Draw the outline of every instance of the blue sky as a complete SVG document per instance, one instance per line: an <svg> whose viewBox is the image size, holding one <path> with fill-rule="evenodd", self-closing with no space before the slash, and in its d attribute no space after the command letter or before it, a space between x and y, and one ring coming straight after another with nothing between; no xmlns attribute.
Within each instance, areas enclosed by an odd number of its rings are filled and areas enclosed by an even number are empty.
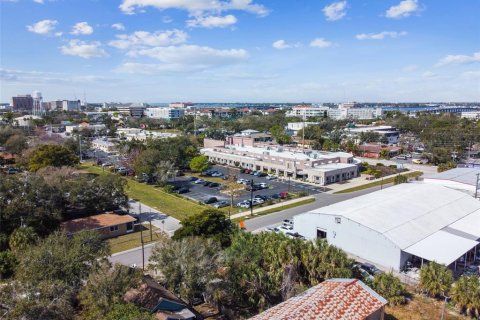
<svg viewBox="0 0 480 320"><path fill-rule="evenodd" d="M12 95L29 93L39 89L46 100L84 98L84 92L88 101L160 102L179 101L210 102L300 102L383 101L400 102L423 101L480 101L480 0L342 0L336 1L314 0L42 0L0 0L1 24L0 101L7 102Z"/></svg>

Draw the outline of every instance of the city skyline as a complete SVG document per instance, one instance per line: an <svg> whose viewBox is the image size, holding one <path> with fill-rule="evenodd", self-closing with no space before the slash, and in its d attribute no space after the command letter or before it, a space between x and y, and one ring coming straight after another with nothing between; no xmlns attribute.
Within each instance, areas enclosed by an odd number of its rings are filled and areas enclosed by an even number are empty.
<svg viewBox="0 0 480 320"><path fill-rule="evenodd" d="M176 101L263 102L388 101L393 102L480 101L480 33L477 20L480 4L476 1L463 1L461 5L453 1L412 0L372 1L305 1L300 5L284 2L261 0L239 0L221 1L143 0L103 1L3 0L1 6L2 53L0 102L8 102L11 96L41 91L46 100L65 99L83 99L86 94L87 101L160 102Z"/></svg>

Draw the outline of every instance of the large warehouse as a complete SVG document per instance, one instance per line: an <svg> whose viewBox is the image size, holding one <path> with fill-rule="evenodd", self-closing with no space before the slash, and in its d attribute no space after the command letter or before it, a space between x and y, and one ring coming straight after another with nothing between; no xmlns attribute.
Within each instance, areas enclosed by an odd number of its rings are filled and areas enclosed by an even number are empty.
<svg viewBox="0 0 480 320"><path fill-rule="evenodd" d="M480 238L480 202L469 195L443 186L417 183L409 183L399 185L314 210L294 217L294 230L309 239L326 238L329 243L342 249L353 256L366 260L388 269L401 270L408 260L418 259L436 262L456 267L456 261L463 257L467 261L475 257Z"/></svg>

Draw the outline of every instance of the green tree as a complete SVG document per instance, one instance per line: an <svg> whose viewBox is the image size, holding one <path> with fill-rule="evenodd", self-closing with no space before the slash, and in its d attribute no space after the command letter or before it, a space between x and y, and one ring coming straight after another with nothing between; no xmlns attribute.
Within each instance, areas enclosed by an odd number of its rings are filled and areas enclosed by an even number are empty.
<svg viewBox="0 0 480 320"><path fill-rule="evenodd" d="M209 167L209 162L208 157L203 155L201 155L194 157L190 162L190 169L194 172L202 172L208 169Z"/></svg>
<svg viewBox="0 0 480 320"><path fill-rule="evenodd" d="M403 183L407 183L408 181L408 177L404 175L399 175L401 174L397 175L394 179L394 185L400 184Z"/></svg>
<svg viewBox="0 0 480 320"><path fill-rule="evenodd" d="M451 296L452 300L455 304L463 313L479 318L480 314L480 277L473 275L475 276L461 276L458 281L453 284L451 291Z"/></svg>
<svg viewBox="0 0 480 320"><path fill-rule="evenodd" d="M135 159L133 163L133 168L137 174L145 174L151 177L153 176L156 170L158 164L162 156L161 152L157 150L151 149L146 149L139 154Z"/></svg>
<svg viewBox="0 0 480 320"><path fill-rule="evenodd" d="M138 286L142 275L140 272L136 272L125 266L116 263L112 268L109 264L104 264L101 268L90 274L86 284L79 293L79 297L80 303L83 307L83 315L85 319L104 319L106 315L110 312L115 305L121 303L123 295L131 288Z"/></svg>
<svg viewBox="0 0 480 320"><path fill-rule="evenodd" d="M73 320L75 316L74 304L75 298L75 292L64 283L51 279L50 280L42 281L34 285L17 281L12 281L8 283L2 284L2 290L0 290L0 301L2 301L2 319L15 320L19 319L28 320Z"/></svg>
<svg viewBox="0 0 480 320"><path fill-rule="evenodd" d="M388 300L389 305L393 305L393 306L406 303L406 295L407 293L405 287L398 278L391 273L382 273L375 276L373 282L373 287L376 292L383 297Z"/></svg>
<svg viewBox="0 0 480 320"><path fill-rule="evenodd" d="M9 250L3 250L1 251L0 252L0 280L7 276L10 276L13 272L16 262L14 254Z"/></svg>
<svg viewBox="0 0 480 320"><path fill-rule="evenodd" d="M158 319L153 315L148 312L143 311L138 307L133 304L114 304L109 312L101 319L108 320L153 320Z"/></svg>
<svg viewBox="0 0 480 320"><path fill-rule="evenodd" d="M204 239L196 237L189 237L176 241L165 237L154 246L150 260L152 269L160 271L164 278L167 288L174 292L191 303L196 298L201 297L206 290L207 285L215 278L219 269L222 264L222 254L221 249L218 243L210 239Z"/></svg>
<svg viewBox="0 0 480 320"><path fill-rule="evenodd" d="M388 150L389 149L383 148L382 148L379 153L379 158L382 159L388 159L390 158L390 154Z"/></svg>
<svg viewBox="0 0 480 320"><path fill-rule="evenodd" d="M35 244L38 239L37 235L32 227L20 227L12 231L14 232L10 235L9 242L9 246L12 251L16 253L20 253L24 251L31 245Z"/></svg>
<svg viewBox="0 0 480 320"><path fill-rule="evenodd" d="M437 171L438 173L443 172L448 170L453 169L457 167L457 164L453 161L449 161L446 163L442 163L438 164Z"/></svg>
<svg viewBox="0 0 480 320"><path fill-rule="evenodd" d="M22 134L16 134L11 136L10 136L6 142L5 142L4 146L6 150L7 151L13 154L19 155L20 154L27 148L27 138Z"/></svg>
<svg viewBox="0 0 480 320"><path fill-rule="evenodd" d="M24 254L18 256L18 264L15 271L16 279L23 283L34 285L41 283L43 281L60 281L76 291L79 288L90 272L98 268L109 253L108 244L102 240L97 232L89 231L85 231L76 234L70 239L64 234L57 232L40 241L36 246L32 246L27 249Z"/></svg>
<svg viewBox="0 0 480 320"><path fill-rule="evenodd" d="M31 154L28 162L28 166L31 171L36 171L43 167L50 166L58 167L65 166L73 166L79 163L78 157L77 157L68 149L60 145L45 144L47 145L41 145L34 150Z"/></svg>
<svg viewBox="0 0 480 320"><path fill-rule="evenodd" d="M220 243L222 247L226 247L230 245L232 235L234 231L234 226L230 219L226 217L224 213L221 211L213 209L207 209L200 213L188 217L181 222L182 227L175 231L173 238L174 240L183 239L181 238L196 236L204 238L211 238Z"/></svg>
<svg viewBox="0 0 480 320"><path fill-rule="evenodd" d="M447 295L449 291L453 281L453 276L451 271L446 266L439 264L435 262L431 262L424 265L420 270L420 288L426 293L431 296Z"/></svg>
<svg viewBox="0 0 480 320"><path fill-rule="evenodd" d="M278 144L286 144L291 143L291 137L286 134L285 129L280 125L276 124L269 129L269 130L272 136Z"/></svg>

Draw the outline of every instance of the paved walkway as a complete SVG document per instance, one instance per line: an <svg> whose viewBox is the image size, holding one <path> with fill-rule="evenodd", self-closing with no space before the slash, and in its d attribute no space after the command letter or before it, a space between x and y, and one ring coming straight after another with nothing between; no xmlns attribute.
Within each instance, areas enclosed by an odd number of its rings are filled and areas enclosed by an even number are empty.
<svg viewBox="0 0 480 320"><path fill-rule="evenodd" d="M129 200L130 214L135 217L140 217L142 223L151 221L152 225L172 236L175 231L181 226L180 221L159 211L144 204L131 199Z"/></svg>
<svg viewBox="0 0 480 320"><path fill-rule="evenodd" d="M306 197L303 197L285 201L268 206L259 208L253 210L253 214L261 213L262 212L268 210L285 206L291 204L303 201L307 199L315 199L314 197L310 196ZM243 212L237 214L231 215L231 219L234 219L243 217L248 216L251 214L250 210Z"/></svg>

